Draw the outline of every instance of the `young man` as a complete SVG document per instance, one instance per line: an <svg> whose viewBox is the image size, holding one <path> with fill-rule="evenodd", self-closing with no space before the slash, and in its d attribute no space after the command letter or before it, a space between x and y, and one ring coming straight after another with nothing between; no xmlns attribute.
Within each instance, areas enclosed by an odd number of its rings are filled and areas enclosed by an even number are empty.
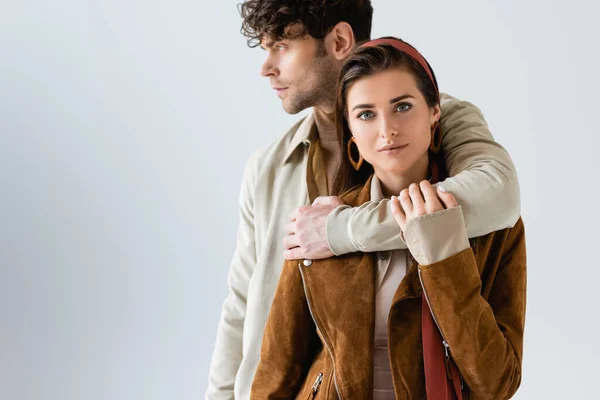
<svg viewBox="0 0 600 400"><path fill-rule="evenodd" d="M279 140L254 154L246 166L240 197L240 221L237 247L229 272L229 294L224 303L210 369L207 399L247 399L258 362L263 333L284 258L293 258L316 259L358 251L373 252L406 247L387 201L369 203L357 208L344 207L336 197L318 197L329 195L341 154L335 131L334 113L337 76L344 61L358 42L369 39L373 9L369 0L310 0L294 2L279 0L248 0L240 6L243 19L242 31L248 37L250 47L259 45L267 52L262 72L278 95L286 112L294 114L311 107L313 112L297 123ZM451 177L442 183L444 188L454 194L463 210L469 236L474 237L514 225L520 215L518 182L511 159L504 149L494 141L479 110L471 104L443 95L441 99L443 140L442 147Z"/></svg>

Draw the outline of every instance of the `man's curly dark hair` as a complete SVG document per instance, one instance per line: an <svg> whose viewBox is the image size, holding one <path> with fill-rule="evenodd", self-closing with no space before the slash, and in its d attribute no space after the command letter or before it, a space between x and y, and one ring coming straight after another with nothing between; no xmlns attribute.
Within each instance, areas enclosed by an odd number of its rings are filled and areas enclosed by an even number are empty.
<svg viewBox="0 0 600 400"><path fill-rule="evenodd" d="M243 35L247 37L249 47L257 47L263 38L282 39L291 39L303 36L307 33L315 39L323 39L337 23L344 21L351 26L357 43L370 39L373 9L370 0L248 0L238 5L243 19L241 31ZM289 26L298 24L305 29L301 30L288 31Z"/></svg>

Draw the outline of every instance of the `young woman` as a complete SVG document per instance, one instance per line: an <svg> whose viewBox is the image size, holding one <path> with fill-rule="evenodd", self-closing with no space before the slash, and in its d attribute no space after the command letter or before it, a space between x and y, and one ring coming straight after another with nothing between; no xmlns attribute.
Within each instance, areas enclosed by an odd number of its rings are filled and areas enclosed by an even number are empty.
<svg viewBox="0 0 600 400"><path fill-rule="evenodd" d="M339 77L337 105L338 131L345 155L336 179L336 187L346 205L357 206L368 201L388 198L409 249L376 254L358 253L316 261L306 260L287 261L284 266L263 339L260 362L253 382L252 399L318 398L327 399L437 399L440 388L451 388L459 398L488 399L506 399L512 397L520 385L526 290L526 261L524 227L520 219L513 228L500 231L469 241L461 209L452 195L431 185L444 177L443 157L439 153L441 138L439 93L435 76L428 63L413 47L398 39L384 38L362 44L346 62Z"/></svg>

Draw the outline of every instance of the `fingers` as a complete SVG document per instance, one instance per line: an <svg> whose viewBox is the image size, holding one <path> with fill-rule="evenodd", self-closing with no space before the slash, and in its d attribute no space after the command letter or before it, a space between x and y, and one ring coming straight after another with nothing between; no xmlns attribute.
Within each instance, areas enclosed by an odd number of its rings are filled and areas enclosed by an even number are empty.
<svg viewBox="0 0 600 400"><path fill-rule="evenodd" d="M295 211L289 215L289 217L288 221L292 222L296 221L298 212L298 210Z"/></svg>
<svg viewBox="0 0 600 400"><path fill-rule="evenodd" d="M292 235L296 233L296 226L293 220L292 222L288 222L285 226L285 234L288 235Z"/></svg>
<svg viewBox="0 0 600 400"><path fill-rule="evenodd" d="M399 200L403 210L404 210L404 213L408 215L412 214L413 210L413 206L409 193L408 189L405 189L400 192Z"/></svg>
<svg viewBox="0 0 600 400"><path fill-rule="evenodd" d="M458 206L458 203L452 194L444 190L443 186L438 186L437 194L433 187L429 181L423 181L418 184L411 184L408 189L402 190L398 198L393 196L391 200L391 207L394 217L401 228L403 232L408 221L417 217L436 212L441 211L445 208L450 208Z"/></svg>
<svg viewBox="0 0 600 400"><path fill-rule="evenodd" d="M421 181L419 185L424 197L425 201L425 211L428 213L432 213L443 210L444 208L430 182L426 180Z"/></svg>
<svg viewBox="0 0 600 400"><path fill-rule="evenodd" d="M284 251L284 259L289 260L300 259L305 258L302 251L300 247L297 247Z"/></svg>
<svg viewBox="0 0 600 400"><path fill-rule="evenodd" d="M298 236L296 235L286 235L283 240L283 243L284 249L289 250L297 247L300 245Z"/></svg>
<svg viewBox="0 0 600 400"><path fill-rule="evenodd" d="M459 205L455 197L451 193L446 191L443 187L444 186L438 186L438 195L447 209L450 208L456 207Z"/></svg>
<svg viewBox="0 0 600 400"><path fill-rule="evenodd" d="M392 196L391 201L391 207L393 215L400 227L402 231L404 231L406 224L406 217L400 206L399 200L396 196Z"/></svg>
<svg viewBox="0 0 600 400"><path fill-rule="evenodd" d="M418 184L413 183L409 187L409 192L410 198L412 202L414 212L416 216L420 216L425 214L425 203Z"/></svg>

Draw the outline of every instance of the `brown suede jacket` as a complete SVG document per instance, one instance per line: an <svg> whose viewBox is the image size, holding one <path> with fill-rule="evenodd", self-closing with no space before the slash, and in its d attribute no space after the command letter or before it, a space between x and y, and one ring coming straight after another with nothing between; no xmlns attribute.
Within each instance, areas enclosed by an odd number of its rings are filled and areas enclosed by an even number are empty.
<svg viewBox="0 0 600 400"><path fill-rule="evenodd" d="M509 399L520 386L526 297L526 254L523 222L520 218L513 228L494 232L471 241L471 247L432 265L420 265L414 262L396 291L389 316L388 345L396 399L426 399L421 336L421 298L424 289L435 319L464 380L463 399ZM252 386L251 399L370 399L373 391L373 359L376 259L372 253L353 253L348 255L313 261L286 261L273 302L262 343L261 357ZM343 195L345 204L356 206L370 200L370 181L365 185Z"/></svg>

